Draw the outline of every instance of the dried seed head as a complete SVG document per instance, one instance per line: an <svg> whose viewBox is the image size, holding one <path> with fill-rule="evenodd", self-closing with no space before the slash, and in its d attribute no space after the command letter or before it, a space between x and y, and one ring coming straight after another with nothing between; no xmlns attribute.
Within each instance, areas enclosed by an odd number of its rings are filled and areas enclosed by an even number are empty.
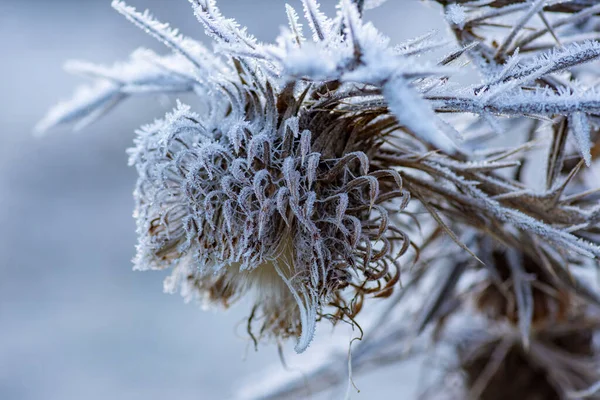
<svg viewBox="0 0 600 400"><path fill-rule="evenodd" d="M200 297L209 303L227 305L251 290L256 293L252 321L260 321L259 335L296 336L300 338L296 349L301 352L310 344L316 321L330 302L340 310L336 317L351 316L357 311L349 309L340 290L352 285L355 296L391 289L385 282L395 281L395 241L403 253L408 243L406 237L391 230L387 209L393 198L405 198L395 209L404 207L408 194L403 190L398 172L370 166L368 152L377 151L377 133L371 129L375 116L334 112L336 103L327 110L314 110L304 92L295 94L288 88L278 92L270 88L263 92L247 85L242 77L228 86L214 87L212 108L202 115L191 112L189 107L181 104L164 119L141 129L130 158L140 175L135 193L139 243L135 264L138 269L160 269L173 267L173 273L166 283L166 290L173 291L179 287L187 297ZM245 113L234 112L241 107Z"/></svg>

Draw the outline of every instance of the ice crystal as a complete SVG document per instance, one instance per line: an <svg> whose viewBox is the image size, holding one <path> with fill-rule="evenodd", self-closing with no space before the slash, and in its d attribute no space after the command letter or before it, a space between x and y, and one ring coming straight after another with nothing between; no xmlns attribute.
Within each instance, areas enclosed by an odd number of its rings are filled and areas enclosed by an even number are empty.
<svg viewBox="0 0 600 400"><path fill-rule="evenodd" d="M446 14L446 19L451 23L457 25L461 29L463 28L467 17L466 13L465 8L458 4L452 4L447 7Z"/></svg>

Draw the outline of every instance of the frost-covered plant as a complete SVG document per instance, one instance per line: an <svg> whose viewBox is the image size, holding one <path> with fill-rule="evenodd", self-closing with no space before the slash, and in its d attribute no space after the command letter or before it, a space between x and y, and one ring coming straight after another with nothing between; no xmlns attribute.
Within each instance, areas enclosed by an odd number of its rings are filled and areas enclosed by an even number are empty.
<svg viewBox="0 0 600 400"><path fill-rule="evenodd" d="M600 6L593 1L513 0L438 0L459 45L434 62L422 56L448 46L428 34L395 46L361 15L381 2L341 0L333 19L322 13L316 0L301 0L308 31L291 5L284 6L289 24L273 44L261 43L219 12L215 0L193 0L192 8L214 43L214 51L117 0L112 7L174 51L163 57L146 50L137 50L128 62L107 67L72 61L68 68L97 79L96 85L79 90L72 100L57 105L37 127L42 131L63 123L89 124L130 95L194 92L203 104L196 111L181 103L167 117L139 129L130 160L140 174L135 193L139 243L135 260L136 269L173 269L164 287L210 304L228 305L245 296L254 298L247 331L255 342L262 337L297 338L296 351L303 352L312 340L317 320L354 322L366 299L394 297L382 313L372 316L378 329L367 334L353 354L354 371L400 360L407 351L395 350L399 343L435 325L436 338L450 338L467 377L463 396L489 398L531 365L543 366L544 396L595 395L591 386L600 376L590 336L594 331L600 294L580 278L579 270L598 265L600 206L594 190L581 177L580 169L595 163L600 94L594 87L598 75ZM466 329L445 330L444 322L466 315L484 320L477 335ZM320 367L311 378L315 386L340 378L335 356L330 367ZM466 85L453 80L460 67L477 69L481 81ZM515 354L517 367L503 378L495 373L507 354ZM514 390L525 398L543 393L533 379ZM292 381L281 389L260 396L295 396L302 387ZM418 313L403 311L401 298L413 296L422 307ZM560 351L586 353L583 363L560 360ZM583 333L568 326L583 322L586 336L575 347L563 344ZM505 148L494 147L499 135L510 135L515 144ZM545 166L534 149L548 142ZM448 238L459 246L440 256ZM398 292L401 273L409 276L409 283ZM558 343L551 328L567 337Z"/></svg>

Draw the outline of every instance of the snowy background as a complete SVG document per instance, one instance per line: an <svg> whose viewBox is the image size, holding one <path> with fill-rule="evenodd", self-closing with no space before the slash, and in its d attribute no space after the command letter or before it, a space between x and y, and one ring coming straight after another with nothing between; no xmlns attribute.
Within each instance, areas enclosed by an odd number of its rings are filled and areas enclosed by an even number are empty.
<svg viewBox="0 0 600 400"><path fill-rule="evenodd" d="M164 114L174 104L155 99L131 99L107 117L80 133L60 130L40 139L32 136L32 128L54 102L68 96L80 80L61 71L65 60L74 58L103 63L125 58L135 47L144 46L163 52L167 51L111 9L109 0L0 0L0 35L3 39L0 72L0 274L0 399L88 399L230 399L245 381L252 380L265 366L279 363L275 346L261 346L259 353L250 348L239 325L247 310L242 304L226 312L206 312L178 297L162 294L163 274L156 272L132 272L130 260L134 254L135 237L132 192L137 173L127 166L126 148L131 145L134 128ZM382 31L397 41L444 28L438 7L419 0L394 0L367 14ZM283 0L219 0L223 12L247 26L260 40L272 40L285 20ZM387 371L384 379L356 378L361 393L352 397L366 399L387 395L397 398L411 398L419 370L416 365L406 365L402 370ZM185 0L133 0L129 3L141 9L150 8L159 19L168 21L188 35L204 39L203 31ZM322 353L311 347L302 357L315 360ZM324 10L332 12L334 0L323 0ZM328 335L331 329L322 329L320 335ZM290 4L300 7L298 0L290 0ZM407 391L399 397L398 386Z"/></svg>

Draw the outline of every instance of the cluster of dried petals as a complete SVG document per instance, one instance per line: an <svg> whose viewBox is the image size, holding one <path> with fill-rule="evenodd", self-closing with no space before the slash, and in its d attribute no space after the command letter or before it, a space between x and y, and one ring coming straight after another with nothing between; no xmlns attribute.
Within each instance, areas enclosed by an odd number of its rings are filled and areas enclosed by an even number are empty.
<svg viewBox="0 0 600 400"><path fill-rule="evenodd" d="M368 154L358 149L378 150L369 124L377 117L348 113L335 113L335 104L328 110L314 110L307 90L295 95L290 87L279 93L270 88L263 93L245 84L241 74L237 82L231 82L230 91L215 88L212 105L205 115L193 113L188 106L181 105L164 119L141 129L130 159L140 174L135 194L139 241L135 264L138 269L173 267L173 272L166 282L166 290L173 291L180 288L187 297L199 297L209 302L227 305L251 290L255 292L255 304L252 318L260 322L259 335L299 336L298 351L305 349L311 340L317 318L321 316L323 308L333 302L341 312L340 317L351 316L356 310L345 300L356 301L367 292L389 294L399 276L395 258L406 250L409 239L389 221L388 207L400 212L410 199L396 170L371 168ZM354 289L350 298L340 291L350 286ZM238 109L242 103L245 114L239 116L231 110Z"/></svg>

